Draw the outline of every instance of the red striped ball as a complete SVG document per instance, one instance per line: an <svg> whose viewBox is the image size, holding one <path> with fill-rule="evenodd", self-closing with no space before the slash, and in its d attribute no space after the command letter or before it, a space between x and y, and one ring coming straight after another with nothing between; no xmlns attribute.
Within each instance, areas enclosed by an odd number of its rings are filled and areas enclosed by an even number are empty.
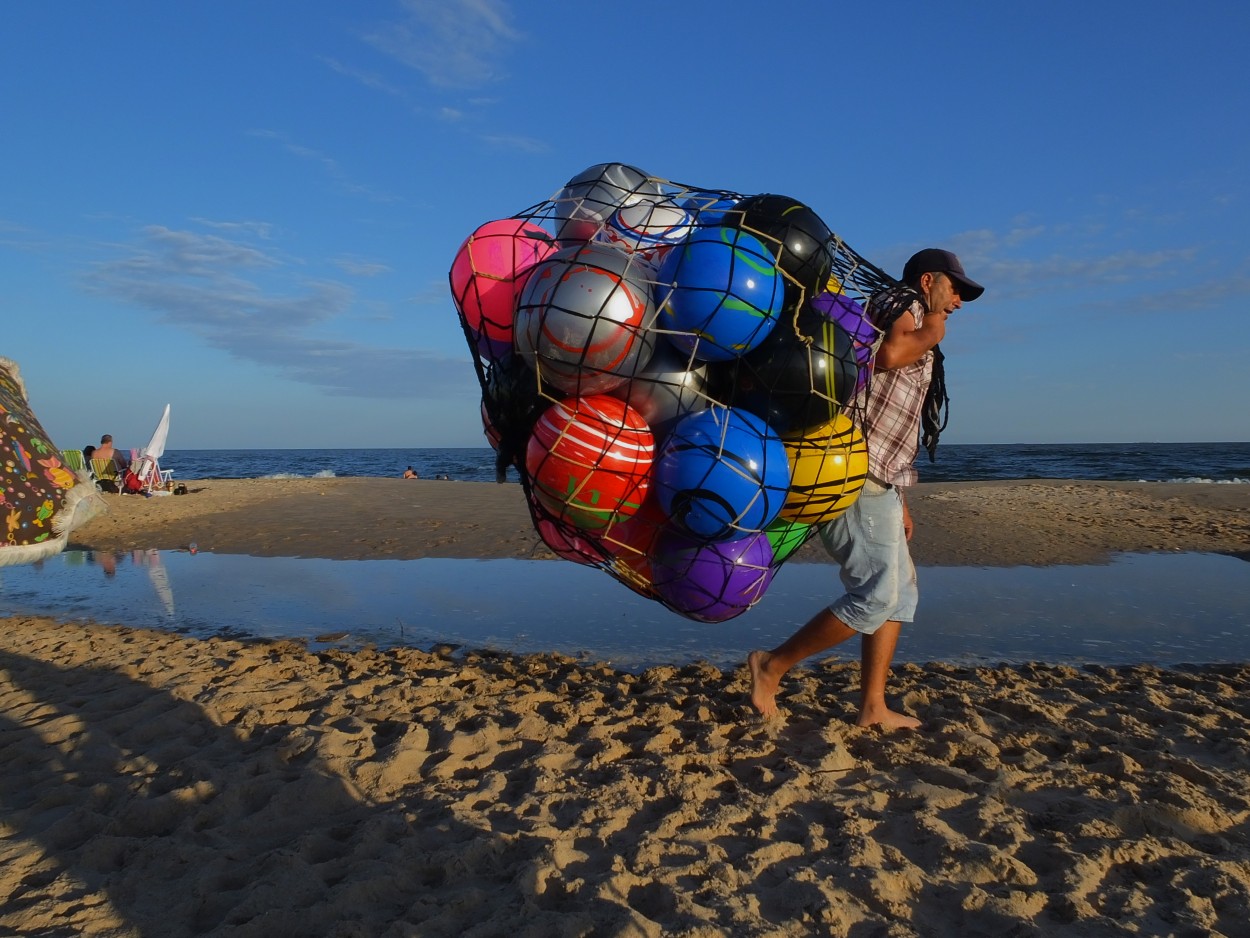
<svg viewBox="0 0 1250 938"><path fill-rule="evenodd" d="M537 502L550 513L583 530L600 530L639 511L649 487L654 450L653 434L639 413L617 398L605 394L564 399L548 408L538 419L527 446L526 467Z"/></svg>

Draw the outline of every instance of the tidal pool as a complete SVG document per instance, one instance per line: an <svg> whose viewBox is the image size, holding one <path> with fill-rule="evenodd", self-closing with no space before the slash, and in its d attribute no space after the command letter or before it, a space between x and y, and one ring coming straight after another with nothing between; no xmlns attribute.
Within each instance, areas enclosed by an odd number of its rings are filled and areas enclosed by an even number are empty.
<svg viewBox="0 0 1250 938"><path fill-rule="evenodd" d="M431 647L440 644L523 652L555 651L630 669L703 659L722 666L740 663L751 648L773 646L840 591L836 566L792 563L781 568L764 599L744 615L719 625L693 622L637 595L601 571L562 561L482 560L338 561L144 550L121 553L69 551L33 566L0 568L0 615L29 614L169 630L196 636L227 635L301 639L318 648L327 644ZM1172 665L1250 660L1250 563L1213 554L1124 554L1105 565L994 568L920 567L922 603L917 621L902 632L897 661L966 663L1026 662ZM839 657L857 658L858 642L834 650Z"/></svg>

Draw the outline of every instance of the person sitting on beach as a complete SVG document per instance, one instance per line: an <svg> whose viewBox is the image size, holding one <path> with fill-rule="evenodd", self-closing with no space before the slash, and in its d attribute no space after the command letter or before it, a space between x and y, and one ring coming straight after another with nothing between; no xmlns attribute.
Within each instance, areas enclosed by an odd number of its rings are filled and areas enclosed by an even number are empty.
<svg viewBox="0 0 1250 938"><path fill-rule="evenodd" d="M119 452L115 450L113 443L113 437L109 434L104 434L101 438L100 446L95 448L91 458L98 459L111 459L120 466L124 466L127 461Z"/></svg>
<svg viewBox="0 0 1250 938"><path fill-rule="evenodd" d="M402 477L405 479L418 479L419 476L412 466L408 466Z"/></svg>
<svg viewBox="0 0 1250 938"><path fill-rule="evenodd" d="M915 569L907 546L914 528L902 489L916 482L915 460L921 435L932 458L942 426L946 400L940 341L944 338L949 314L983 294L985 288L968 278L958 258L952 252L930 248L915 253L904 266L903 283L872 296L865 311L885 337L876 355L873 380L855 418L867 441L868 475L860 496L845 513L820 527L820 536L827 551L840 566L845 595L818 613L782 644L769 651L755 650L748 655L752 705L766 718L777 713L776 696L781 678L796 664L858 634L861 638L860 709L856 725L918 728L920 720L889 708L884 691L902 623L912 622L918 599Z"/></svg>

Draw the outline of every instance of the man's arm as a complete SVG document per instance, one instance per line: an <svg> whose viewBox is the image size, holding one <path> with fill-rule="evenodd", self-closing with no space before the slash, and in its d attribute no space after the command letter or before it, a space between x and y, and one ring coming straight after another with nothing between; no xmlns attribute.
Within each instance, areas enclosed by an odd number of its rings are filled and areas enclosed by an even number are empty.
<svg viewBox="0 0 1250 938"><path fill-rule="evenodd" d="M914 317L909 310L897 319L886 336L876 355L875 364L876 369L894 369L916 362L941 341L945 334L947 313L939 311L925 313L921 326L916 327Z"/></svg>

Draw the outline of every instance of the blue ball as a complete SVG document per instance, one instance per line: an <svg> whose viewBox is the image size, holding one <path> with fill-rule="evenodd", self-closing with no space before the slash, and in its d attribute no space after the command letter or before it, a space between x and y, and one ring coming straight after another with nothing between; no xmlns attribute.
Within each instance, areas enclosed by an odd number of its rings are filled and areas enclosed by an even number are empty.
<svg viewBox="0 0 1250 938"><path fill-rule="evenodd" d="M674 426L654 463L654 489L663 511L689 533L707 540L732 540L762 530L776 518L785 501L791 481L786 448L778 435L761 419L748 412L718 406L682 417Z"/></svg>
<svg viewBox="0 0 1250 938"><path fill-rule="evenodd" d="M775 327L785 302L785 283L769 251L758 238L737 228L715 226L698 228L669 252L658 270L656 296L661 309L656 327L668 331L671 342L684 352L705 361L725 361L735 359L759 345Z"/></svg>
<svg viewBox="0 0 1250 938"><path fill-rule="evenodd" d="M695 225L706 227L723 224L725 220L725 213L739 202L739 198L720 192L702 191L691 194L680 203L681 207L691 214Z"/></svg>

